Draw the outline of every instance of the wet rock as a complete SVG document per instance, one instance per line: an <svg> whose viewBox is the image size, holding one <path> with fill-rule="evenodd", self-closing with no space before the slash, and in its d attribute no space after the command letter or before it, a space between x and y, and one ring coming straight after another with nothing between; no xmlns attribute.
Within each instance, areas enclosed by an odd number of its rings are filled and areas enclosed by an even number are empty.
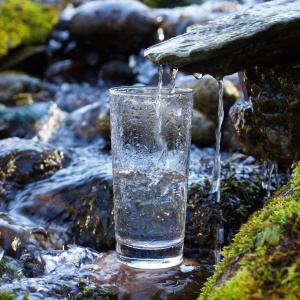
<svg viewBox="0 0 300 300"><path fill-rule="evenodd" d="M196 262L186 259L180 265L165 269L151 270L137 269L128 267L117 262L115 252L103 254L89 266L91 269L90 280L106 287L113 291L118 295L118 299L143 299L147 300L154 299L197 299L199 290L203 284L204 280L211 274L204 266Z"/></svg>
<svg viewBox="0 0 300 300"><path fill-rule="evenodd" d="M137 1L130 0L122 1L111 0L107 1L95 1L84 4L77 9L77 12L70 21L69 28L71 35L74 39L81 43L86 43L95 48L102 54L106 55L117 54L121 54L126 56L138 52L142 47L149 46L156 32L156 27L154 17L150 9L143 4Z"/></svg>
<svg viewBox="0 0 300 300"><path fill-rule="evenodd" d="M97 131L100 135L102 137L107 140L110 140L110 133L111 135L110 126L110 110L108 105L106 106L105 106L101 109L100 113L97 118L96 125Z"/></svg>
<svg viewBox="0 0 300 300"><path fill-rule="evenodd" d="M69 155L49 145L43 144L30 140L20 139L15 137L15 138L6 139L0 141L0 174L1 180L8 181L12 181L24 184L25 183L41 180L48 178L58 170L69 164L70 160Z"/></svg>
<svg viewBox="0 0 300 300"><path fill-rule="evenodd" d="M160 40L172 38L178 35L185 33L188 26L195 24L204 23L216 19L224 14L233 12L240 9L240 5L236 3L231 2L219 1L209 1L199 5L194 4L189 6L183 7L177 7L169 9L164 8L153 10L157 15L157 20L159 21L160 29L159 33L163 36L160 36Z"/></svg>
<svg viewBox="0 0 300 300"><path fill-rule="evenodd" d="M105 144L105 141L99 138L98 131L96 128L97 124L97 117L99 113L103 110L102 108L104 105L96 101L95 103L83 106L84 107L79 108L73 112L66 115L64 117L61 121L58 128L50 134L48 141L50 143L52 143L58 146L63 145L66 147L82 147L87 146L95 142L98 142L98 145ZM47 121L51 123L51 120L45 120L47 125ZM40 130L39 135L43 134Z"/></svg>
<svg viewBox="0 0 300 300"><path fill-rule="evenodd" d="M299 294L298 290L299 282L299 275L290 276L289 271L285 272L284 270L294 270L298 264L300 259L298 250L300 245L300 241L299 228L300 224L298 214L300 207L298 200L300 196L299 190L300 184L300 168L299 163L294 172L292 181L278 192L267 201L263 208L252 215L248 222L242 227L235 237L235 241L223 251L224 259L220 264L217 272L204 289L198 299L222 299L228 295L232 299L250 299L257 294L257 288L259 285L259 294L261 299L292 298ZM289 287L286 286L287 279Z"/></svg>
<svg viewBox="0 0 300 300"><path fill-rule="evenodd" d="M215 135L216 123L211 120L208 118L201 112L195 109L194 109L193 113L192 124L192 133L191 137L192 139L192 143L194 143L198 145L206 145L213 144L215 140Z"/></svg>
<svg viewBox="0 0 300 300"><path fill-rule="evenodd" d="M212 145L215 141L215 130L217 125L218 119L219 91L219 85L216 79L210 76L205 76L199 80L198 80L191 76L185 76L181 75L176 82L177 85L181 87L191 88L195 91L194 102L194 107L192 137L192 142L198 145ZM231 81L224 79L223 104L225 119L227 121L228 112L230 108L240 96L238 89ZM224 122L222 129L223 136L222 137L222 146L228 148L232 147L230 137L225 134L229 131L230 127L227 122Z"/></svg>
<svg viewBox="0 0 300 300"><path fill-rule="evenodd" d="M96 103L103 104L109 102L109 94L107 89L96 88L88 84L75 84L65 83L60 86L60 88L54 96L54 100L58 107L64 111L69 112L75 111L77 109L89 104Z"/></svg>
<svg viewBox="0 0 300 300"><path fill-rule="evenodd" d="M239 229L242 223L246 222L250 214L262 206L267 192L262 188L262 172L254 161L249 164L246 156L240 157L234 155L229 159L233 161L229 164L225 161L230 158L223 155L221 162L221 204L216 203L215 197L211 192L211 176L214 160L214 151L210 148L200 150L192 146L190 169L188 197L187 205L186 224L184 247L184 256L197 261L201 261L205 260L214 265L215 236L216 230L220 220L220 209L222 211L224 230L224 245L229 244L233 236ZM275 189L275 176L271 177L272 185ZM283 177L281 183L285 183L287 179Z"/></svg>
<svg viewBox="0 0 300 300"><path fill-rule="evenodd" d="M17 107L13 107L9 108L2 105L0 105L0 138L5 138L17 136L22 138L29 134L34 128L34 124L48 114L49 110L51 107L51 103L42 102L38 102L30 105L21 106Z"/></svg>
<svg viewBox="0 0 300 300"><path fill-rule="evenodd" d="M36 227L35 224L25 219L21 216L17 217L8 213L0 213L0 249L3 248L3 255L19 259L24 253L32 252L38 250L36 249L41 249L41 240L47 240L48 237L45 229L41 227Z"/></svg>
<svg viewBox="0 0 300 300"><path fill-rule="evenodd" d="M31 253L24 253L18 261L5 256L0 263L1 288L16 293L18 297L23 298L25 291L30 291L30 299L65 299L69 298L76 299L109 299L113 300L122 299L196 299L203 282L211 273L204 265L185 259L181 265L175 267L159 270L146 270L130 268L117 262L114 252L104 253L99 253L91 249L70 245L67 250L61 250L35 251Z"/></svg>
<svg viewBox="0 0 300 300"><path fill-rule="evenodd" d="M248 153L256 157L289 163L300 159L300 133L298 120L300 111L300 70L298 60L289 62L283 62L264 67L260 67L244 72L245 88L248 97L248 101L240 102L233 106L230 112L231 120L238 140L236 141L238 149L244 153Z"/></svg>
<svg viewBox="0 0 300 300"><path fill-rule="evenodd" d="M5 255L7 255L11 257L14 257L19 258L21 255L25 245L27 244L28 246L29 234L22 227L17 225L11 224L7 222L5 214L0 214L0 245L4 251Z"/></svg>
<svg viewBox="0 0 300 300"><path fill-rule="evenodd" d="M51 82L58 84L64 83L66 82L71 83L82 82L84 78L86 65L81 61L76 61L69 59L65 59L67 60L61 60L53 63L46 69L45 73L45 77Z"/></svg>
<svg viewBox="0 0 300 300"><path fill-rule="evenodd" d="M218 115L219 91L219 85L217 81L213 78L209 76L206 76L198 81L190 76L183 78L176 83L182 87L192 88L195 92L194 101L194 108L202 112L211 120L217 123L218 119ZM224 111L226 117L230 108L240 96L238 89L234 85L230 80L224 79L223 103Z"/></svg>
<svg viewBox="0 0 300 300"><path fill-rule="evenodd" d="M146 49L145 56L157 64L167 64L173 67L177 67L189 73L200 73L213 75L215 77L220 77L257 66L279 60L291 55L299 55L298 41L300 37L300 33L298 29L300 24L300 9L297 0L276 0L259 4L239 13L229 16L222 17L205 25L199 25L192 28L186 33L164 42Z"/></svg>
<svg viewBox="0 0 300 300"><path fill-rule="evenodd" d="M44 226L49 235L47 240L41 240L41 246L46 249L60 249L71 243L75 243L82 246L89 247L100 251L113 249L115 243L114 236L112 189L111 163L105 155L94 157L90 156L87 150L79 149L77 154L72 154L75 164L58 171L47 181L41 181L33 183L23 192L18 194L14 201L14 207L11 213L24 216L35 222L39 226ZM95 147L94 151L99 151Z"/></svg>
<svg viewBox="0 0 300 300"><path fill-rule="evenodd" d="M19 73L10 71L0 72L0 103L4 104L8 106L12 106L30 104L34 102L45 101L50 101L57 90L57 88L53 85L43 82L39 79L28 75L23 73Z"/></svg>
<svg viewBox="0 0 300 300"><path fill-rule="evenodd" d="M111 61L102 65L99 76L106 86L112 86L131 85L135 83L135 79L136 75L131 67L127 63L119 61Z"/></svg>
<svg viewBox="0 0 300 300"><path fill-rule="evenodd" d="M15 293L18 298L23 299L29 291L29 299L83 299L88 297L98 299L117 299L113 292L109 291L105 286L100 286L92 282L88 279L89 273L86 266L90 265L95 258L99 256L99 253L91 249L70 245L67 250L58 250L38 251L23 254L19 260L15 260L5 255L0 264L1 289Z"/></svg>
<svg viewBox="0 0 300 300"><path fill-rule="evenodd" d="M47 54L47 46L43 45L37 46L26 46L14 51L13 53L6 56L1 62L0 71L7 70L20 70L29 74L37 76L41 76L45 67L46 67L48 59Z"/></svg>
<svg viewBox="0 0 300 300"><path fill-rule="evenodd" d="M34 129L25 136L26 139L30 139L34 138L36 140L46 143L55 136L66 117L67 113L62 111L56 104L52 104L50 108L49 109L48 114L41 119L35 123Z"/></svg>

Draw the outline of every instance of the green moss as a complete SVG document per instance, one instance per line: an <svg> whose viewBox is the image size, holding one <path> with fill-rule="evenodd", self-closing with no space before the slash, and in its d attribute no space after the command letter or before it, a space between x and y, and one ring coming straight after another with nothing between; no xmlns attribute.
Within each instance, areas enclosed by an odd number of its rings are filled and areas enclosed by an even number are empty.
<svg viewBox="0 0 300 300"><path fill-rule="evenodd" d="M12 291L0 290L0 300L13 300L17 299L17 295L16 293ZM29 292L26 292L23 297L23 300L28 300L29 298Z"/></svg>
<svg viewBox="0 0 300 300"><path fill-rule="evenodd" d="M254 213L246 224L242 226L240 232L236 235L232 244L223 250L223 259L220 264L216 266L216 271L212 277L207 281L198 299L212 299L233 300L254 299L258 300L273 299L300 299L300 205L299 201L300 197L300 164L294 169L294 176L290 184L280 190L266 202L264 208Z"/></svg>
<svg viewBox="0 0 300 300"><path fill-rule="evenodd" d="M45 42L53 26L57 20L57 15L54 8L52 6L35 3L29 0L6 0L2 6L0 6L0 58L4 57L10 49L13 49L22 44L37 44Z"/></svg>
<svg viewBox="0 0 300 300"><path fill-rule="evenodd" d="M4 290L0 290L0 300L11 300L16 299L16 293L9 291Z"/></svg>

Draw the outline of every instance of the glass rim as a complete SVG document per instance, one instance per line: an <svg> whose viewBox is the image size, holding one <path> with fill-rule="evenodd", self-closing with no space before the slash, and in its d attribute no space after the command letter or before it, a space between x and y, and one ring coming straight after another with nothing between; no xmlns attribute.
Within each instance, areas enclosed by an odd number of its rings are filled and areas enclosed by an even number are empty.
<svg viewBox="0 0 300 300"><path fill-rule="evenodd" d="M114 87L109 89L109 93L115 95L133 95L138 96L136 95L152 96L156 94L158 94L158 86L121 86L117 87ZM169 92L169 88L168 86L164 86L162 87L162 91L160 94L173 96L171 95L190 94L194 94L194 90L190 88L180 87L175 87L175 93L171 93Z"/></svg>

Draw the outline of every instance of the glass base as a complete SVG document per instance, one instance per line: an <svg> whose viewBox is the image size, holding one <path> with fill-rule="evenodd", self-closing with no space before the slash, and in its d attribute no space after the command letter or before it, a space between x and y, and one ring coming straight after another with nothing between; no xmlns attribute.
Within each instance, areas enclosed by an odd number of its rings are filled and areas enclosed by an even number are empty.
<svg viewBox="0 0 300 300"><path fill-rule="evenodd" d="M131 267L137 268L148 269L156 269L167 268L178 265L182 262L183 258L183 243L177 244L171 247L165 248L161 248L149 249L132 247L127 245L121 244L117 242L116 249L116 254L117 260L121 263Z"/></svg>

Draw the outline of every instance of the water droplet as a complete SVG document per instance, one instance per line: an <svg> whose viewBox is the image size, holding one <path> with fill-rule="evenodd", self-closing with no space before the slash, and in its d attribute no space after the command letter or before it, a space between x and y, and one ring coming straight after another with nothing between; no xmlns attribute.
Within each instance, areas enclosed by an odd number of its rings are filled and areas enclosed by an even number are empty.
<svg viewBox="0 0 300 300"><path fill-rule="evenodd" d="M196 79L200 80L203 76L203 74L199 73L193 73L193 75Z"/></svg>

